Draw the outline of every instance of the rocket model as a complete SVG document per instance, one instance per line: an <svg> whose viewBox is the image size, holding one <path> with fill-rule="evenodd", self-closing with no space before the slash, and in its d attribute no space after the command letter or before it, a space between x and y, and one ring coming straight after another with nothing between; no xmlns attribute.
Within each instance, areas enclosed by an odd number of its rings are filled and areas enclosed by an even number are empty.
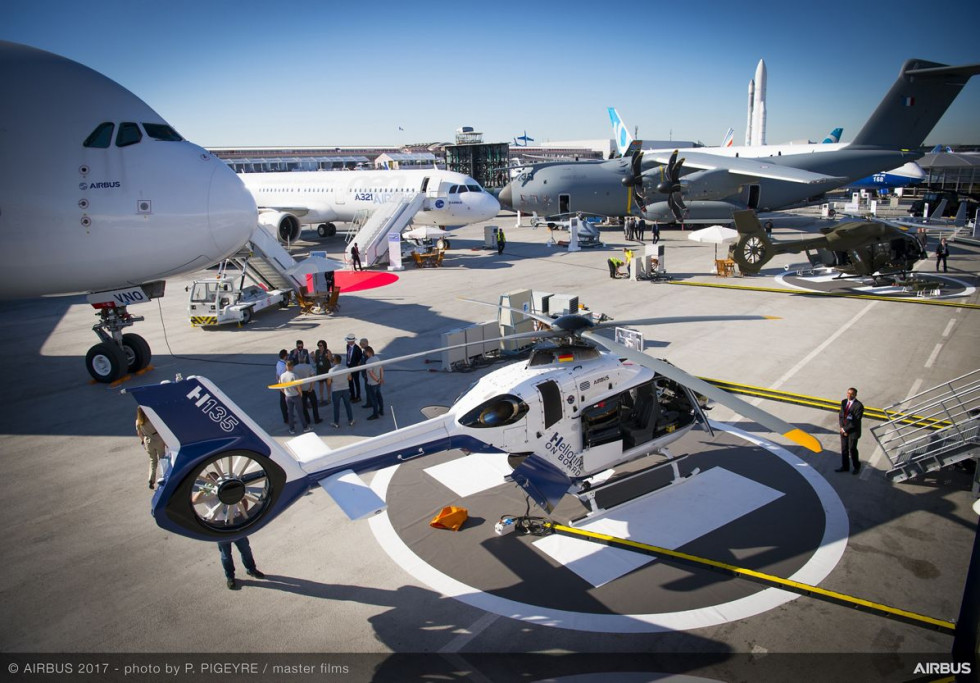
<svg viewBox="0 0 980 683"><path fill-rule="evenodd" d="M766 110L765 106L767 73L764 60L759 60L754 79L750 81L748 88L748 103L747 124L745 142L746 146L766 145L765 129L766 125Z"/></svg>

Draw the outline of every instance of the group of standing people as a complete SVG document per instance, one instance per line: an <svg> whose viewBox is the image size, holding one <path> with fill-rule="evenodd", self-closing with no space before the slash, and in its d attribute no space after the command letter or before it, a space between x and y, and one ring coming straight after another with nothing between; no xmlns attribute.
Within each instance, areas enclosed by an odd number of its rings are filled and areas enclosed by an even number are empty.
<svg viewBox="0 0 980 683"><path fill-rule="evenodd" d="M364 407L372 409L369 420L379 419L385 414L381 387L384 383L384 367L378 366L348 372L345 378L322 377L314 382L281 388L280 403L283 420L289 427L290 434L294 434L298 422L306 432L310 430L310 414L316 424L320 423L319 407L333 403L333 428L340 428L340 407L344 406L349 427L356 423L351 404L362 402L362 379L367 400ZM365 337L359 340L351 333L345 337L346 348L343 356L331 352L325 340L319 340L312 355L305 347L301 339L292 351L280 350L276 370L276 383L283 383L325 375L333 370L345 367L349 369L378 364L375 353Z"/></svg>
<svg viewBox="0 0 980 683"><path fill-rule="evenodd" d="M645 238L646 226L646 221L641 217L631 216L627 216L623 219L624 233L625 240L643 242ZM656 244L660 239L660 231L659 224L655 222L651 224L651 243Z"/></svg>

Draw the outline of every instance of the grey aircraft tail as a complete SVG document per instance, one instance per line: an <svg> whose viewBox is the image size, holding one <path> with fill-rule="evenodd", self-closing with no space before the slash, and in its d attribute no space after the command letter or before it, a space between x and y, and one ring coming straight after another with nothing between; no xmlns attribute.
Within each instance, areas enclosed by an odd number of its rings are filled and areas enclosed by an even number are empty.
<svg viewBox="0 0 980 683"><path fill-rule="evenodd" d="M920 147L926 138L972 76L980 73L980 63L953 67L919 59L909 59L903 65L898 78L872 115L851 143L851 147L868 146L896 149L914 149Z"/></svg>

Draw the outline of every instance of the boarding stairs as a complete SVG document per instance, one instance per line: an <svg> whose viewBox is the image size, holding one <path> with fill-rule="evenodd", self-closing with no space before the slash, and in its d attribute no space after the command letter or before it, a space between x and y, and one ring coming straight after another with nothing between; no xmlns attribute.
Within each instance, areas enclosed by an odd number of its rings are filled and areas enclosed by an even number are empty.
<svg viewBox="0 0 980 683"><path fill-rule="evenodd" d="M370 217L358 230L351 241L358 245L362 267L369 267L384 261L388 255L388 235L392 232L399 232L412 222L415 216L422 207L427 195L418 193L413 196L382 204L372 213ZM350 262L350 242L345 250L345 261Z"/></svg>
<svg viewBox="0 0 980 683"><path fill-rule="evenodd" d="M893 482L899 482L941 469L972 458L980 460L980 369L922 392L884 409L885 414L891 416L889 420L870 429L891 464L887 475ZM975 482L974 493L979 488Z"/></svg>
<svg viewBox="0 0 980 683"><path fill-rule="evenodd" d="M311 257L300 262L296 261L276 238L269 228L260 224L256 228L245 247L227 261L237 266L253 280L270 290L290 290L305 294L307 285L306 274L332 270L339 262Z"/></svg>

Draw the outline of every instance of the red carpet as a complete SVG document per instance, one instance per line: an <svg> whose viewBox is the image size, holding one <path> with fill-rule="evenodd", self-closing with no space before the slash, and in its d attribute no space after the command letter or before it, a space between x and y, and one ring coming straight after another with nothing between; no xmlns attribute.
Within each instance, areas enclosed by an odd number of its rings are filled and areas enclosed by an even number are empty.
<svg viewBox="0 0 980 683"><path fill-rule="evenodd" d="M335 271L334 276L335 284L340 287L342 293L347 293L376 288L388 285L398 280L398 276L394 273L386 272L356 271Z"/></svg>

